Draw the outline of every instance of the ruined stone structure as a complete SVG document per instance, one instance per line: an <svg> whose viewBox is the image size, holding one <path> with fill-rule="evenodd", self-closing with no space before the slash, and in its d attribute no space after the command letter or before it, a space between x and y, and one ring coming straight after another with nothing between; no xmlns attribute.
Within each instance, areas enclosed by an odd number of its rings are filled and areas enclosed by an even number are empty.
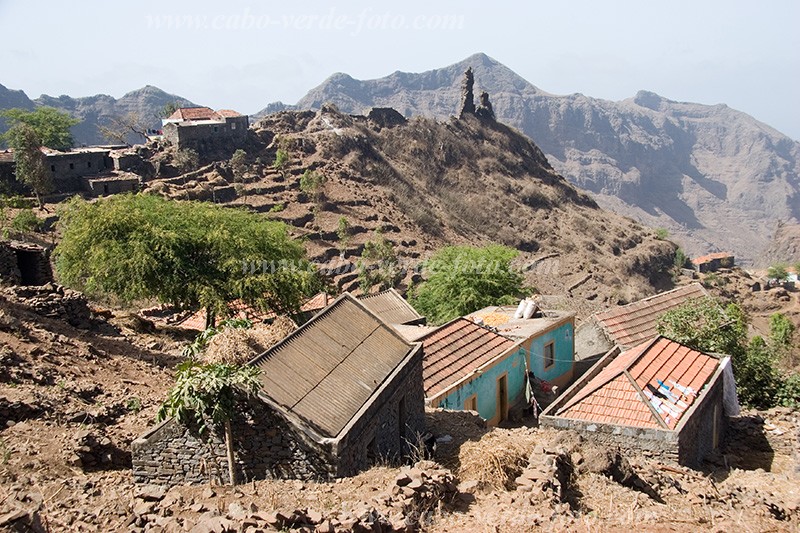
<svg viewBox="0 0 800 533"><path fill-rule="evenodd" d="M482 118L489 120L495 120L495 116L492 105L490 101L488 92L483 91L480 96L480 102L479 106L476 111L476 115Z"/></svg>
<svg viewBox="0 0 800 533"><path fill-rule="evenodd" d="M5 284L18 285L43 285L53 281L53 275L50 263L48 250L38 245L16 241L0 241L0 281Z"/></svg>
<svg viewBox="0 0 800 533"><path fill-rule="evenodd" d="M218 152L232 153L245 142L249 125L248 116L231 110L223 110L215 111L204 106L194 108L182 108L177 110L169 117L163 120L163 126L164 138L179 149L193 149L199 153Z"/></svg>
<svg viewBox="0 0 800 533"><path fill-rule="evenodd" d="M417 343L409 343L349 294L344 294L311 320L251 363L261 369L262 392L240 411L249 413L231 422L236 453L236 472L240 480L272 478L322 479L352 475L381 459L401 457L417 444L424 429L424 397L422 375L422 346ZM173 420L166 420L132 443L133 476L137 482L163 484L199 483L226 476L227 460L222 436L216 431L205 437Z"/></svg>
<svg viewBox="0 0 800 533"><path fill-rule="evenodd" d="M93 196L104 196L128 192L135 192L141 189L141 180L140 176L130 173L123 173L110 176L106 176L93 178L87 178L85 182L85 189Z"/></svg>

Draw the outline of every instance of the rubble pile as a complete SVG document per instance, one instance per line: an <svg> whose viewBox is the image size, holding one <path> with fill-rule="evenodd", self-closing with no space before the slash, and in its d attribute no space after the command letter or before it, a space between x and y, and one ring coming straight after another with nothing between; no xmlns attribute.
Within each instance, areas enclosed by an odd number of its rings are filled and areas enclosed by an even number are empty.
<svg viewBox="0 0 800 533"><path fill-rule="evenodd" d="M28 307L41 316L66 320L69 324L80 329L90 329L92 325L91 320L91 314L86 297L82 294L54 283L48 283L41 286L14 286L7 288L4 292L10 299Z"/></svg>
<svg viewBox="0 0 800 533"><path fill-rule="evenodd" d="M530 455L528 467L524 469L521 475L516 478L516 492L527 494L527 500L532 504L538 504L542 502L549 502L555 505L566 502L567 491L572 481L574 471L571 457L567 451L562 449L555 451L550 451L537 444Z"/></svg>
<svg viewBox="0 0 800 533"><path fill-rule="evenodd" d="M75 433L71 442L66 443L64 453L67 464L81 468L85 471L100 469L123 468L129 468L131 461L129 452L125 452L116 447L108 437L100 429L81 429Z"/></svg>

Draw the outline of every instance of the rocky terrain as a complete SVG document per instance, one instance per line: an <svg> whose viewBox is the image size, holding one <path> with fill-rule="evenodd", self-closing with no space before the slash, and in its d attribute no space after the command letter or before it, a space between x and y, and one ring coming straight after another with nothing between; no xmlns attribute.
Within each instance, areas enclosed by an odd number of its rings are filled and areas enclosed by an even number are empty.
<svg viewBox="0 0 800 533"><path fill-rule="evenodd" d="M636 219L651 227L664 227L694 256L723 249L750 263L759 263L778 221L798 220L800 213L800 143L740 112L723 105L705 105L672 101L646 90L627 100L613 102L576 94L563 96L546 93L485 54L476 54L454 65L422 73L396 72L382 79L361 81L341 73L334 74L292 106L272 103L265 111L284 109L319 109L324 102L335 103L342 112L361 113L373 106L393 107L406 116L448 117L456 113L461 76L468 66L474 68L478 88L489 91L498 120L521 130L541 147L553 167L571 182L592 193L600 205Z"/></svg>
<svg viewBox="0 0 800 533"><path fill-rule="evenodd" d="M392 110L354 118L328 106L319 112L282 112L265 118L254 126L245 169L234 172L228 162L212 163L188 175L148 181L147 189L174 198L212 199L233 205L245 205L291 225L296 236L304 238L310 258L331 273L338 290L358 289L357 267L366 243L385 239L391 243L400 267L406 268L404 286L418 278L413 268L443 245L503 243L521 251L517 265L527 273L529 283L545 294L563 295L563 307L588 308L632 300L669 284L675 246L635 222L602 209L553 170L536 144L501 123L471 115L443 122L420 118L408 121ZM303 176L315 175L322 181L315 190L303 189ZM276 151L285 150L289 157L283 169L274 168ZM344 239L338 230L342 218L349 224Z"/></svg>
<svg viewBox="0 0 800 533"><path fill-rule="evenodd" d="M31 110L40 106L47 106L56 108L82 121L71 129L77 145L106 144L110 142L101 134L99 127L110 125L112 118L121 118L132 114L140 118L147 128L161 129L160 112L166 104L174 103L181 106L190 106L195 105L184 98L164 92L156 87L148 86L130 92L118 99L105 94L75 98L64 95L57 97L44 95L32 100L22 91L14 91L0 85L0 109L21 108ZM144 139L132 137L129 142L143 142ZM6 130L5 124L0 120L0 133Z"/></svg>

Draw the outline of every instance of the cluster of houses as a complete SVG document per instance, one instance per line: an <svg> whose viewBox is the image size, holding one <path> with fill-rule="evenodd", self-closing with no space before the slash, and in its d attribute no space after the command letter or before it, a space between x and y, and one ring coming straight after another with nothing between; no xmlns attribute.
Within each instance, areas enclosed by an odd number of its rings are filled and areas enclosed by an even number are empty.
<svg viewBox="0 0 800 533"><path fill-rule="evenodd" d="M645 451L683 464L696 465L718 446L724 434L726 416L738 414L730 358L724 355L703 353L658 335L656 325L659 315L689 300L707 294L697 283L594 315L576 330L574 313L540 308L542 302L527 298L514 307L490 306L433 328L395 289L358 297L346 293L335 299L318 294L305 307L315 315L267 352L255 354L250 364L260 368L261 391L233 424L238 479L283 478L316 479L351 475L381 459L398 458L424 446L426 433L438 431L425 425L425 407L473 411L493 426L535 410L541 425L570 429L622 449ZM139 482L163 484L199 483L227 472L227 456L221 439L201 437L195 430L168 419L147 432L132 444L134 479ZM191 317L186 320L200 330L203 317Z"/></svg>

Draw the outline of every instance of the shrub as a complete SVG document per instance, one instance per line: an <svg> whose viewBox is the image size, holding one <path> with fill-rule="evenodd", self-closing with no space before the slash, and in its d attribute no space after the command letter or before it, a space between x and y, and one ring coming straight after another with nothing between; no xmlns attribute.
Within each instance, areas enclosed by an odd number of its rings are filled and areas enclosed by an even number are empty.
<svg viewBox="0 0 800 533"><path fill-rule="evenodd" d="M177 151L173 157L173 164L178 171L183 174L196 170L199 166L199 155L195 150L189 149L183 149L178 151Z"/></svg>
<svg viewBox="0 0 800 533"><path fill-rule="evenodd" d="M665 228L657 228L655 231L655 235L657 239L662 240L666 240L669 236L669 231Z"/></svg>
<svg viewBox="0 0 800 533"><path fill-rule="evenodd" d="M287 165L289 161L289 155L287 151L283 149L278 149L276 153L275 159L273 165L274 168L278 170L284 170Z"/></svg>
<svg viewBox="0 0 800 533"><path fill-rule="evenodd" d="M785 280L788 276L787 265L784 263L778 263L773 265L768 268L767 275L770 278L775 279L781 281Z"/></svg>
<svg viewBox="0 0 800 533"><path fill-rule="evenodd" d="M29 207L18 212L11 222L11 228L17 232L26 233L35 232L39 230L42 222Z"/></svg>

